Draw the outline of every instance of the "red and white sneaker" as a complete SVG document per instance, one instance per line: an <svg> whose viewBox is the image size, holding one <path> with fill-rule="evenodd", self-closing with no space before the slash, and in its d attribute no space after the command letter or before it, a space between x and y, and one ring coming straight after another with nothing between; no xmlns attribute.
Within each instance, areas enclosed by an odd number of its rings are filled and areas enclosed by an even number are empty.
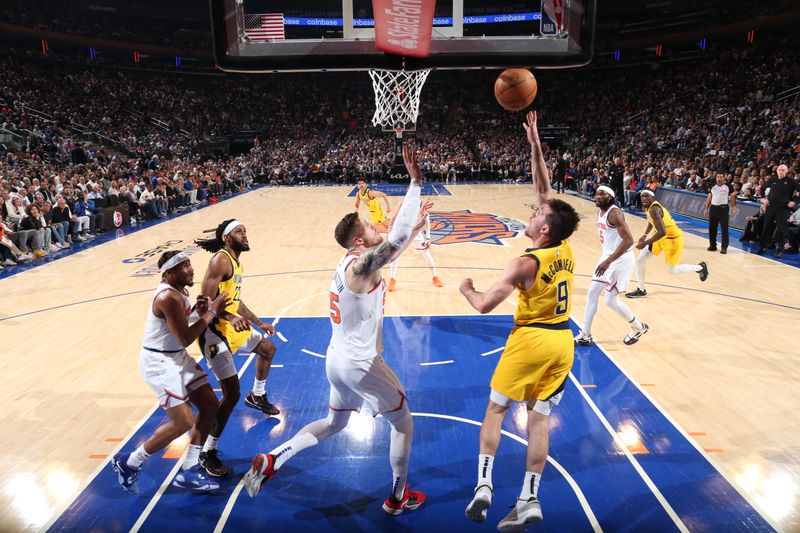
<svg viewBox="0 0 800 533"><path fill-rule="evenodd" d="M276 473L274 468L275 460L275 456L270 454L259 454L254 457L251 468L245 475L243 480L246 491L250 497L254 497L259 493L265 482L272 478Z"/></svg>
<svg viewBox="0 0 800 533"><path fill-rule="evenodd" d="M383 504L383 510L390 515L398 515L407 510L415 510L423 504L426 498L424 493L420 491L414 491L410 490L410 485L406 485L404 491L402 499L398 500L392 495L386 498L385 502Z"/></svg>

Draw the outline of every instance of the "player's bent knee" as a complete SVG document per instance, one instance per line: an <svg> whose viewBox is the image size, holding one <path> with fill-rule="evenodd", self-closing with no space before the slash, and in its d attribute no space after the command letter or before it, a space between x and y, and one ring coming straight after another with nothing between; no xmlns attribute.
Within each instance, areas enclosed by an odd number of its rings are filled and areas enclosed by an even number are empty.
<svg viewBox="0 0 800 533"><path fill-rule="evenodd" d="M413 430L413 418L406 404L404 403L403 407L399 410L386 413L383 413L384 418L398 431L402 433L411 433Z"/></svg>
<svg viewBox="0 0 800 533"><path fill-rule="evenodd" d="M351 413L351 411L340 411L330 410L328 417L330 425L330 428L333 433L337 433L343 430L348 424Z"/></svg>
<svg viewBox="0 0 800 533"><path fill-rule="evenodd" d="M551 414L552 410L560 401L563 395L563 391L560 392L552 396L546 400L537 400L534 402L528 402L528 409L545 416L549 416Z"/></svg>
<svg viewBox="0 0 800 533"><path fill-rule="evenodd" d="M266 341L262 341L258 346L257 351L258 355L264 359L271 360L274 356L276 352L276 346L272 342Z"/></svg>

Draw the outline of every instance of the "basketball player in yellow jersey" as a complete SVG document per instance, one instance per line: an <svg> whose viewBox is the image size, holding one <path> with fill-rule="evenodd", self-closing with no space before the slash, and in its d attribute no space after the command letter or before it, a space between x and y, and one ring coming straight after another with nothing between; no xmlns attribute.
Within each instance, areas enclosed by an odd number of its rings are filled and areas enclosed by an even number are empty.
<svg viewBox="0 0 800 533"><path fill-rule="evenodd" d="M524 125L530 145L533 182L538 194L538 208L531 215L525 235L531 239L532 246L507 265L501 278L485 292L475 291L472 279L467 278L461 283L460 290L472 306L481 313L491 312L517 288L519 292L514 326L492 377L490 397L480 432L477 487L465 512L468 519L482 523L486 518L493 494L492 475L493 462L499 443L503 419L513 402L526 402L528 413L528 446L526 458L526 472L521 492L511 511L498 525L499 531L521 531L542 519L541 507L537 498L539 482L547 459L549 439L548 418L553 407L559 403L573 362L574 348L569 322L574 271L574 259L567 239L576 229L579 219L577 212L566 202L550 198L551 186L538 134L535 112L530 112Z"/></svg>
<svg viewBox="0 0 800 533"><path fill-rule="evenodd" d="M363 200L369 211L370 220L379 232L384 232L388 231L387 216L391 211L391 207L388 200L388 196L382 192L368 189L365 179L359 179L357 183L359 191L356 196L355 211L358 212L360 204ZM378 200L382 199L386 206L386 211L384 212Z"/></svg>
<svg viewBox="0 0 800 533"><path fill-rule="evenodd" d="M683 248L683 234L669 213L655 198L655 194L650 189L643 189L640 194L642 203L648 222L645 232L639 239L636 245L637 249L641 250L636 260L637 276L637 290L625 294L629 298L640 298L648 296L645 286L646 262L652 255L659 255L663 250L669 273L674 274L689 272L697 272L701 281L705 281L708 277L709 272L706 262L701 262L697 264L680 264ZM655 233L647 237L654 228Z"/></svg>
<svg viewBox="0 0 800 533"><path fill-rule="evenodd" d="M275 345L264 337L254 326L264 330L268 336L274 335L274 327L258 318L245 304L241 296L243 270L240 260L241 253L250 250L245 226L237 220L226 220L217 227L214 238L195 241L199 246L213 254L202 283L201 294L212 299L219 293L225 292L231 296L231 302L208 326L199 339L200 347L209 367L219 382L223 392L216 418L203 449L200 463L212 477L224 477L230 472L217 457L217 444L231 413L240 397L239 379L232 356L239 350L256 353L256 372L253 389L245 399L244 404L271 416L277 415L281 412L267 400L266 381L276 349Z"/></svg>

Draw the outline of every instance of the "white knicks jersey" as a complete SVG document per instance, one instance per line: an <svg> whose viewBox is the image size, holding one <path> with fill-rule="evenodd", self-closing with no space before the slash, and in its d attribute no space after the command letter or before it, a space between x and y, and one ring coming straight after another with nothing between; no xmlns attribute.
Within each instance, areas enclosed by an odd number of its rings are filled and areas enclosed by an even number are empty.
<svg viewBox="0 0 800 533"><path fill-rule="evenodd" d="M178 352L184 350L185 347L173 336L168 327L166 319L155 316L153 312L153 303L156 297L162 292L166 290L172 290L182 296L185 316L189 317L191 309L190 301L187 295L179 291L167 283L163 282L159 284L154 293L147 314L143 343L143 347L153 351L162 352Z"/></svg>
<svg viewBox="0 0 800 533"><path fill-rule="evenodd" d="M615 209L619 209L617 205L613 205L604 212L598 211L597 224L598 232L602 247L602 257L608 257L614 252L622 241L622 238L616 228L608 222L608 215ZM632 247L625 252L632 252Z"/></svg>
<svg viewBox="0 0 800 533"><path fill-rule="evenodd" d="M333 349L337 355L353 360L360 361L371 359L382 352L382 326L386 288L385 282L382 277L376 286L366 293L360 294L352 292L347 286L346 268L359 257L355 255L346 255L340 262L336 269L330 288L330 317L332 333L329 349Z"/></svg>

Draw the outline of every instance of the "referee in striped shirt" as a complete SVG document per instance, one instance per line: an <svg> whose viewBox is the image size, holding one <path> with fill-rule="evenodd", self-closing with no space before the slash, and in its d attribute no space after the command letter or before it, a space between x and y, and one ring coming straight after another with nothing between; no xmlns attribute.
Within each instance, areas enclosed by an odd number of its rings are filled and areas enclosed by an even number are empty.
<svg viewBox="0 0 800 533"><path fill-rule="evenodd" d="M704 214L708 216L709 226L709 251L717 251L717 245L716 239L718 226L721 226L721 254L726 254L729 243L729 217L736 214L736 197L735 193L727 183L723 173L717 171L716 176L716 184L711 188L706 201L705 210Z"/></svg>

